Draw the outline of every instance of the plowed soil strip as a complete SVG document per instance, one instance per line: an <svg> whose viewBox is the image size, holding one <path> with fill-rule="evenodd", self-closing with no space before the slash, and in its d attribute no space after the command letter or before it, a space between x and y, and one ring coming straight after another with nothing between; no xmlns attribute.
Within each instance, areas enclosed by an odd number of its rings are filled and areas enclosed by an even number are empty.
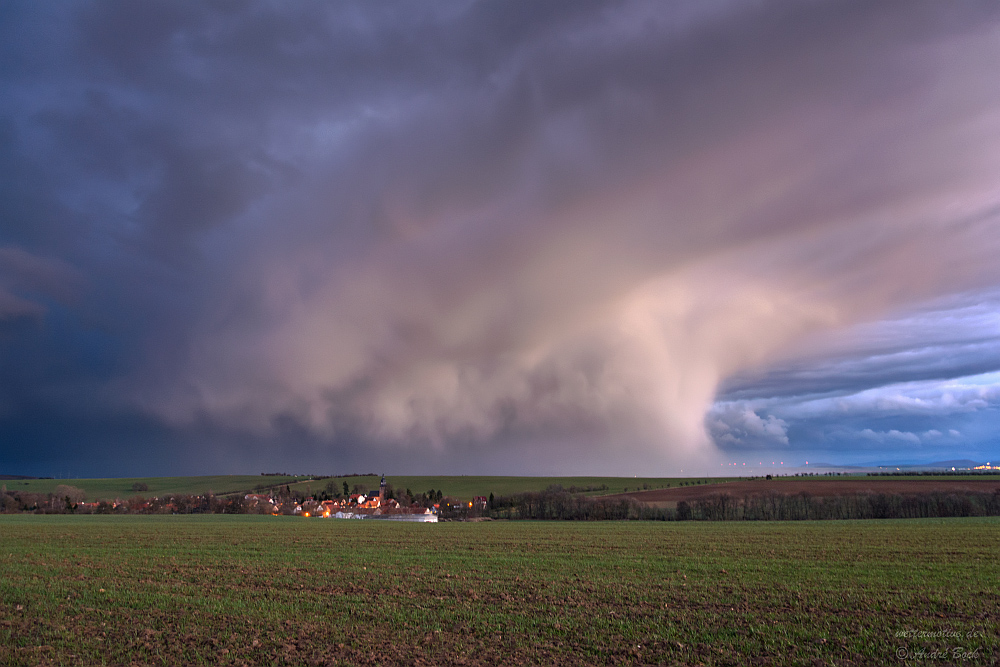
<svg viewBox="0 0 1000 667"><path fill-rule="evenodd" d="M829 497L862 494L900 494L905 495L931 493L992 493L1000 490L1000 480L897 480L873 478L860 480L821 480L797 479L756 480L678 487L620 494L612 497L627 497L643 502L691 501L721 494L728 494L735 497L772 494L796 495L805 493L815 497Z"/></svg>

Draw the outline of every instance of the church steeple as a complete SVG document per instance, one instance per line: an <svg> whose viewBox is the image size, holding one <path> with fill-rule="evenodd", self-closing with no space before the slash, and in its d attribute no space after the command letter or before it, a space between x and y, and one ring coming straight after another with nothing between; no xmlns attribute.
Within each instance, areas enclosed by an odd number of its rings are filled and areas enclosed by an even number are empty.
<svg viewBox="0 0 1000 667"><path fill-rule="evenodd" d="M385 501L386 480L384 474L383 474L381 478L379 493L379 504L380 506L384 505Z"/></svg>

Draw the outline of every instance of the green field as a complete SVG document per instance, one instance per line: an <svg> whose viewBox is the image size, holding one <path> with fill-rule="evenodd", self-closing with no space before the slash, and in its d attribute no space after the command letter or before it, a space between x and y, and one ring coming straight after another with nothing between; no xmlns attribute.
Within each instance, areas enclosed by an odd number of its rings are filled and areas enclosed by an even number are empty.
<svg viewBox="0 0 1000 667"><path fill-rule="evenodd" d="M620 493L626 490L632 491L663 488L683 483L714 483L728 481L737 478L664 478L586 477L478 476L386 476L386 480L398 493L409 489L417 495L432 489L441 490L443 494L470 501L474 496L488 496L491 492L496 496L542 491L553 485L559 485L568 490L573 487L588 495ZM316 482L303 482L291 485L294 490L317 492L331 482L341 491L344 480L352 488L357 485L373 490L378 488L380 478L375 476L324 479Z"/></svg>
<svg viewBox="0 0 1000 667"><path fill-rule="evenodd" d="M10 491L25 491L33 493L51 493L59 485L68 485L85 490L87 502L131 497L135 495L152 496L163 496L172 494L201 495L210 491L218 495L228 493L248 491L260 485L294 484L304 476L221 475L214 476L162 477L71 479L46 479L0 480L1 484ZM145 484L149 489L138 494L132 488L135 483Z"/></svg>
<svg viewBox="0 0 1000 667"><path fill-rule="evenodd" d="M1 484L11 491L25 491L33 493L51 493L59 485L65 484L85 490L87 501L110 500L138 495L149 496L163 496L173 494L202 495L209 491L217 495L250 491L262 485L287 485L293 490L311 494L324 490L330 483L337 492L342 492L342 484L346 481L352 490L356 485L372 490L378 489L379 476L354 476L317 479L310 476L219 475L213 476L126 478L0 480ZM387 482L402 493L408 488L418 495L432 489L442 491L444 495L470 500L475 496L493 493L497 496L530 491L541 491L554 484L581 489L607 487L603 490L583 491L589 495L641 490L644 484L649 489L676 486L683 482L715 483L737 478L669 478L567 477L443 476L387 476ZM145 484L149 490L138 493L132 489L135 483Z"/></svg>
<svg viewBox="0 0 1000 667"><path fill-rule="evenodd" d="M682 664L994 664L1000 656L1000 521L996 518L860 522L730 523L588 523L512 522L405 524L252 516L132 516L0 515L0 665L191 664L309 665Z"/></svg>
<svg viewBox="0 0 1000 667"><path fill-rule="evenodd" d="M218 475L214 476L78 479L0 480L1 484L11 491L26 491L34 493L51 493L60 483L84 489L87 501L127 498L134 495L159 496L174 494L202 495L209 491L219 495L248 492L264 485L272 486L287 485L293 490L308 494L320 492L329 486L340 493L345 480L351 490L356 486L372 490L377 489L380 479L375 475L321 478L309 476ZM418 495L432 489L463 500L470 500L475 496L488 496L491 492L496 496L543 490L552 485L560 485L568 490L574 487L588 496L673 487L683 484L715 483L745 479L738 477L689 477L679 478L484 476L387 476L387 482L401 493L408 489ZM846 476L839 477L816 475L807 479L818 481L851 479L882 480L979 480L1000 479L1000 475L954 476L886 476L882 477ZM149 490L138 493L132 490L135 483L146 484ZM799 477L779 477L775 479L799 480Z"/></svg>

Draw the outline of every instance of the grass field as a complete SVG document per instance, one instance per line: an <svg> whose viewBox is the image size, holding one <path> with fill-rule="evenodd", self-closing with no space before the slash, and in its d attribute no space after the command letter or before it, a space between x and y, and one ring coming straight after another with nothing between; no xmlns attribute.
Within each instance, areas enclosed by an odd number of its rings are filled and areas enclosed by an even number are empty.
<svg viewBox="0 0 1000 667"><path fill-rule="evenodd" d="M146 496L177 494L200 495L210 491L218 495L236 492L245 492L261 485L288 485L291 489L306 493L314 493L324 490L330 483L338 491L342 491L342 484L346 481L351 489L358 485L374 491L379 485L379 476L356 476L315 479L309 476L221 475L215 476L79 479L37 479L0 481L8 490L50 494L60 483L84 489L87 501L130 497L137 494L131 489L135 483L147 484L148 490L139 494ZM417 495L432 489L441 490L443 494L470 501L474 496L505 495L543 490L552 485L561 485L567 490L574 486L587 495L599 495L678 487L682 484L708 484L745 479L738 477L696 477L672 478L485 476L387 476L387 482L401 492L408 488ZM1000 479L1000 475L978 475L976 476L911 476L859 477L868 480L939 480ZM860 478L856 476L842 477L813 476L807 479L817 481L831 481ZM782 477L775 480L802 480L797 477Z"/></svg>
<svg viewBox="0 0 1000 667"><path fill-rule="evenodd" d="M148 496L173 494L198 495L211 491L217 495L240 491L247 491L259 485L295 484L303 476L219 475L214 476L119 478L73 479L46 479L2 480L1 484L11 491L27 491L33 493L50 493L59 485L65 484L85 490L87 502L103 499L109 500L134 496L133 485L137 483L144 484L149 488L138 495Z"/></svg>
<svg viewBox="0 0 1000 667"><path fill-rule="evenodd" d="M401 493L408 488L416 494L423 493L431 489L441 490L443 494L470 501L474 496L488 496L491 492L496 496L542 491L553 485L561 485L567 490L574 487L589 495L620 493L627 489L631 491L641 490L644 485L648 489L674 487L682 483L713 483L727 481L735 478L654 478L600 477L460 476L387 476L385 480ZM339 490L344 480L352 489L356 484L377 490L380 480L379 476L354 477L326 479L316 482L303 482L291 485L293 489L317 491L323 489L331 480Z"/></svg>
<svg viewBox="0 0 1000 667"><path fill-rule="evenodd" d="M727 665L758 664L993 664L1000 658L997 626L1000 610L1000 519L848 522L744 523L546 523L518 522L398 524L255 516L68 516L0 515L0 665L194 664L307 665L682 664Z"/></svg>
<svg viewBox="0 0 1000 667"><path fill-rule="evenodd" d="M145 496L180 494L200 495L210 491L218 495L236 492L245 492L261 485L288 485L291 489L306 493L320 492L330 483L338 491L342 491L342 484L346 481L352 490L355 485L376 490L381 479L377 476L354 476L317 479L307 476L220 475L214 476L129 478L83 479L37 479L0 481L8 490L50 494L60 483L84 489L87 501L130 497L138 493L131 489L135 483L147 484L148 490L138 494ZM648 490L688 483L711 483L731 480L737 478L634 478L612 477L530 477L478 476L387 476L387 482L402 492L409 487L416 495L434 489L463 500L471 500L474 496L505 495L529 491L540 491L554 484L581 489L607 487L601 491L584 491L590 495L641 490L644 484Z"/></svg>

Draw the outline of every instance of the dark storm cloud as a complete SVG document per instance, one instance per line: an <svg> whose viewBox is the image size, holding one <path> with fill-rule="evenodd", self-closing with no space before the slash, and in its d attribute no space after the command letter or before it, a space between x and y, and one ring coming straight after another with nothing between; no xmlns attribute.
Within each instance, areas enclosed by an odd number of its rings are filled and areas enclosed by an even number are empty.
<svg viewBox="0 0 1000 667"><path fill-rule="evenodd" d="M704 419L721 380L786 360L792 347L815 364L726 385L726 400L760 398L779 377L807 390L807 374L828 368L844 387L928 376L927 360L838 352L811 336L958 291L997 285L1000 92L992 85L999 14L991 3L659 3L655 2L266 4L110 2L8 6L1 28L0 193L5 218L0 240L0 310L42 325L17 329L3 354L18 381L3 380L9 433L32 433L16 415L101 413L141 421L168 441L218 443L212 458L362 461L357 451L408 461L486 461L490 469L529 470L574 458L612 472L633 472L636 460L656 465L705 459L713 451ZM795 424L742 407L716 409L717 439L789 438ZM76 301L51 314L44 299L58 299L69 272L76 272ZM988 331L970 324L966 345L992 345ZM941 373L976 366L971 346ZM42 363L47 350L59 351L57 368ZM33 352L11 367L14 348Z"/></svg>
<svg viewBox="0 0 1000 667"><path fill-rule="evenodd" d="M19 248L8 248L0 247L0 320L10 320L22 317L41 317L46 309L38 300L47 298L67 301L73 299L79 289L81 278L71 267L56 259L37 257Z"/></svg>

